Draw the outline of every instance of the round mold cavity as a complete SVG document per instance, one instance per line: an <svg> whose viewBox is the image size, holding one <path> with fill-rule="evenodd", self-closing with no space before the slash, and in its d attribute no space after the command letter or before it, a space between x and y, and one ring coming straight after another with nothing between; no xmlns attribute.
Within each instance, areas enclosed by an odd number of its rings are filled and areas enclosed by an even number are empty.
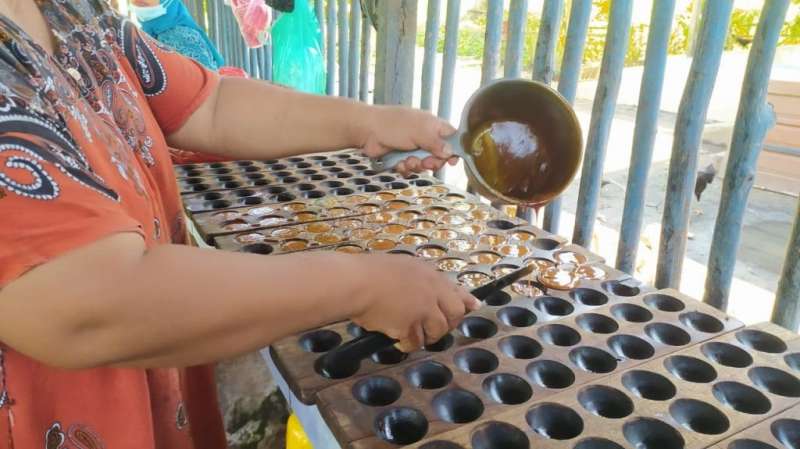
<svg viewBox="0 0 800 449"><path fill-rule="evenodd" d="M645 308L638 305L627 303L622 304L618 304L611 307L611 313L615 318L629 322L640 323L648 322L654 318L651 312Z"/></svg>
<svg viewBox="0 0 800 449"><path fill-rule="evenodd" d="M192 185L199 184L203 182L203 178L188 178L183 181L187 184L190 185Z"/></svg>
<svg viewBox="0 0 800 449"><path fill-rule="evenodd" d="M625 388L638 397L649 400L660 401L664 401L672 399L676 395L677 390L674 384L666 377L660 374L654 372L642 370L633 370L625 373L622 377L622 383Z"/></svg>
<svg viewBox="0 0 800 449"><path fill-rule="evenodd" d="M616 332L620 327L617 322L608 316L596 313L586 313L576 317L576 324L582 329L597 334L608 334Z"/></svg>
<svg viewBox="0 0 800 449"><path fill-rule="evenodd" d="M353 387L353 396L360 402L366 405L377 407L390 405L396 401L400 396L402 392L402 388L398 382L391 378L383 376L371 376L357 382Z"/></svg>
<svg viewBox="0 0 800 449"><path fill-rule="evenodd" d="M786 351L787 347L783 340L769 333L763 331L752 329L745 329L737 332L736 335L737 340L749 348L762 352L778 354Z"/></svg>
<svg viewBox="0 0 800 449"><path fill-rule="evenodd" d="M562 244L560 242L554 239L546 238L536 238L529 244L534 248L546 251L550 251L554 250Z"/></svg>
<svg viewBox="0 0 800 449"><path fill-rule="evenodd" d="M321 181L327 179L327 178L325 175L321 174L313 174L309 176L308 175L308 179L312 181Z"/></svg>
<svg viewBox="0 0 800 449"><path fill-rule="evenodd" d="M425 187L433 185L434 184L430 181L425 179L416 179L412 181L411 180L411 184L416 186L419 187Z"/></svg>
<svg viewBox="0 0 800 449"><path fill-rule="evenodd" d="M452 346L454 342L454 338L451 334L447 334L436 342L428 345L424 345L424 350L431 352L441 352L446 350Z"/></svg>
<svg viewBox="0 0 800 449"><path fill-rule="evenodd" d="M336 332L329 330L319 330L307 333L301 336L299 340L299 344L305 351L315 353L321 353L329 351L339 345L342 340L341 336Z"/></svg>
<svg viewBox="0 0 800 449"><path fill-rule="evenodd" d="M231 170L226 168L219 168L221 169L216 169L212 171L215 174L227 174L231 172Z"/></svg>
<svg viewBox="0 0 800 449"><path fill-rule="evenodd" d="M354 190L349 188L341 187L343 188L337 188L332 191L333 195L338 196L345 196L350 195L354 193Z"/></svg>
<svg viewBox="0 0 800 449"><path fill-rule="evenodd" d="M784 446L788 449L800 449L800 420L784 418L773 422L770 428L772 435Z"/></svg>
<svg viewBox="0 0 800 449"><path fill-rule="evenodd" d="M361 161L357 159L353 158L350 158L345 160L345 163L349 165L358 165Z"/></svg>
<svg viewBox="0 0 800 449"><path fill-rule="evenodd" d="M492 353L484 349L476 348L468 348L457 352L454 356L454 364L460 369L465 372L473 374L484 374L495 370L499 364L497 357Z"/></svg>
<svg viewBox="0 0 800 449"><path fill-rule="evenodd" d="M606 281L601 284L603 289L612 294L617 296L624 297L630 297L637 296L640 292L640 288L636 286L626 284L616 280Z"/></svg>
<svg viewBox="0 0 800 449"><path fill-rule="evenodd" d="M608 345L611 350L620 357L635 360L644 360L650 358L655 354L655 350L651 344L645 340L636 336L624 334L611 336L608 340Z"/></svg>
<svg viewBox="0 0 800 449"><path fill-rule="evenodd" d="M280 178L285 178L292 175L292 172L288 171L278 171L273 173L274 176Z"/></svg>
<svg viewBox="0 0 800 449"><path fill-rule="evenodd" d="M576 345L581 341L581 337L579 333L570 327L562 324L548 324L539 328L537 332L542 341L552 345L568 347Z"/></svg>
<svg viewBox="0 0 800 449"><path fill-rule="evenodd" d="M796 371L800 371L800 353L793 353L785 356L784 361L791 369Z"/></svg>
<svg viewBox="0 0 800 449"><path fill-rule="evenodd" d="M442 364L434 361L425 361L412 366L406 370L406 377L411 385L420 389L436 389L443 388L451 382L453 376L449 368Z"/></svg>
<svg viewBox="0 0 800 449"><path fill-rule="evenodd" d="M254 196L250 196L252 197L248 197L244 198L243 203L246 205L256 205L264 203L264 199L260 197Z"/></svg>
<svg viewBox="0 0 800 449"><path fill-rule="evenodd" d="M507 293L501 290L494 292L483 301L486 305L493 306L501 306L507 304L511 301L511 296Z"/></svg>
<svg viewBox="0 0 800 449"><path fill-rule="evenodd" d="M288 162L295 163L299 163L303 161L303 158L301 157L290 157L286 159Z"/></svg>
<svg viewBox="0 0 800 449"><path fill-rule="evenodd" d="M756 367L749 370L748 375L749 379L758 387L773 394L786 397L800 397L800 381L793 375L781 370L770 367Z"/></svg>
<svg viewBox="0 0 800 449"><path fill-rule="evenodd" d="M587 346L583 346L571 350L569 354L570 361L585 371L595 373L609 373L615 370L617 366L617 359L607 352L597 348Z"/></svg>
<svg viewBox="0 0 800 449"><path fill-rule="evenodd" d="M296 187L299 191L304 192L314 190L316 186L312 184L304 183L297 185Z"/></svg>
<svg viewBox="0 0 800 449"><path fill-rule="evenodd" d="M634 410L634 403L624 392L612 387L601 385L594 385L582 389L578 394L578 401L584 409L598 416L611 419L620 419L629 416Z"/></svg>
<svg viewBox="0 0 800 449"><path fill-rule="evenodd" d="M573 449L624 449L622 446L610 440L602 438L589 438L583 440L576 445Z"/></svg>
<svg viewBox="0 0 800 449"><path fill-rule="evenodd" d="M419 448L421 449L464 449L464 447L458 444L449 441L439 440L437 441L433 441L426 443Z"/></svg>
<svg viewBox="0 0 800 449"><path fill-rule="evenodd" d="M248 189L242 189L234 192L236 196L241 198L248 197L255 195L255 191Z"/></svg>
<svg viewBox="0 0 800 449"><path fill-rule="evenodd" d="M533 325L536 323L537 319L536 315L529 310L522 307L513 306L509 306L501 309L497 312L497 316L500 321L509 326L516 327L528 327Z"/></svg>
<svg viewBox="0 0 800 449"><path fill-rule="evenodd" d="M347 326L347 333L356 338L361 336L366 332L364 328L361 327L356 324L351 322Z"/></svg>
<svg viewBox="0 0 800 449"><path fill-rule="evenodd" d="M246 176L247 179L254 180L264 179L265 177L266 176L262 173L248 173Z"/></svg>
<svg viewBox="0 0 800 449"><path fill-rule="evenodd" d="M321 161L329 159L326 157L328 156L320 155L313 155L315 156L310 156L309 159L315 161Z"/></svg>
<svg viewBox="0 0 800 449"><path fill-rule="evenodd" d="M669 295L656 293L648 295L644 298L644 303L651 308L665 312L679 312L685 309L685 304L681 300Z"/></svg>
<svg viewBox="0 0 800 449"><path fill-rule="evenodd" d="M715 407L705 402L693 399L678 399L669 406L669 412L673 419L687 429L696 432L709 435L718 435L727 431L730 427L730 423L725 414Z"/></svg>
<svg viewBox="0 0 800 449"><path fill-rule="evenodd" d="M318 171L313 169L306 169L302 170L299 170L298 173L304 175L310 175L318 173Z"/></svg>
<svg viewBox="0 0 800 449"><path fill-rule="evenodd" d="M279 163L279 160L275 159L271 159L263 161L262 162L263 164L269 166L273 166Z"/></svg>
<svg viewBox="0 0 800 449"><path fill-rule="evenodd" d="M486 222L486 225L488 228L502 230L508 230L512 229L517 226L517 225L510 221L498 219L499 220L491 220Z"/></svg>
<svg viewBox="0 0 800 449"><path fill-rule="evenodd" d="M717 377L717 373L713 366L701 359L689 356L679 355L674 355L667 358L663 363L666 370L676 377L689 382L698 383L708 383L714 381Z"/></svg>
<svg viewBox="0 0 800 449"><path fill-rule="evenodd" d="M653 340L662 344L672 346L683 346L689 344L691 340L690 335L684 330L674 325L666 323L654 323L644 326L645 333Z"/></svg>
<svg viewBox="0 0 800 449"><path fill-rule="evenodd" d="M490 421L475 428L471 436L471 445L473 449L530 449L530 443L526 433L514 426L504 422Z"/></svg>
<svg viewBox="0 0 800 449"><path fill-rule="evenodd" d="M222 209L227 208L231 206L230 202L226 200L216 200L212 202L211 202L210 206L214 209Z"/></svg>
<svg viewBox="0 0 800 449"><path fill-rule="evenodd" d="M349 182L353 184L358 186L371 184L369 180L365 178L354 178L349 180Z"/></svg>
<svg viewBox="0 0 800 449"><path fill-rule="evenodd" d="M329 188L338 188L343 186L344 185L342 182L338 181L326 181L320 184L323 186Z"/></svg>
<svg viewBox="0 0 800 449"><path fill-rule="evenodd" d="M584 426L583 421L575 411L568 407L554 403L544 403L531 408L526 414L526 420L531 429L538 434L548 439L563 440L568 440L579 436L583 431Z"/></svg>
<svg viewBox="0 0 800 449"><path fill-rule="evenodd" d="M312 166L310 163L304 162L299 162L301 163L298 163L294 166L298 169L307 169Z"/></svg>
<svg viewBox="0 0 800 449"><path fill-rule="evenodd" d="M235 189L240 187L243 185L239 182L235 181L229 181L222 184L225 189Z"/></svg>
<svg viewBox="0 0 800 449"><path fill-rule="evenodd" d="M325 167L331 167L336 165L336 162L334 161L326 160L320 162L319 165Z"/></svg>
<svg viewBox="0 0 800 449"><path fill-rule="evenodd" d="M263 179L258 179L253 181L253 186L266 186L270 184L271 183L269 180Z"/></svg>
<svg viewBox="0 0 800 449"><path fill-rule="evenodd" d="M379 186L371 184L368 184L364 185L360 185L358 188L359 191L369 193L374 193L379 191L382 190Z"/></svg>
<svg viewBox="0 0 800 449"><path fill-rule="evenodd" d="M257 243L255 244L250 244L241 248L243 252L266 255L273 253L273 246L263 243Z"/></svg>
<svg viewBox="0 0 800 449"><path fill-rule="evenodd" d="M532 396L533 392L531 386L522 378L513 374L503 373L488 376L483 382L483 389L486 394L495 401L502 404L511 405L521 404L529 400Z"/></svg>
<svg viewBox="0 0 800 449"><path fill-rule="evenodd" d="M428 431L428 422L423 413L416 409L408 407L399 407L386 410L377 416L374 425L375 433L382 439L390 443L398 445L405 445L412 444L422 439Z"/></svg>
<svg viewBox="0 0 800 449"><path fill-rule="evenodd" d="M760 441L749 439L738 439L729 444L726 449L778 449L773 446L769 444Z"/></svg>
<svg viewBox="0 0 800 449"><path fill-rule="evenodd" d="M378 182L387 183L395 181L396 178L386 175L380 175L382 176L378 176L377 179Z"/></svg>
<svg viewBox="0 0 800 449"><path fill-rule="evenodd" d="M458 326L458 330L465 336L469 338L482 339L490 338L497 333L497 325L493 322L485 318L472 316L464 319Z"/></svg>
<svg viewBox="0 0 800 449"><path fill-rule="evenodd" d="M587 306L600 306L605 304L609 301L607 295L597 290L586 288L578 288L573 290L569 293L571 298L576 301Z"/></svg>
<svg viewBox="0 0 800 449"><path fill-rule="evenodd" d="M574 306L567 300L553 296L543 296L538 298L534 302L534 307L539 310L552 316L566 316L571 314L574 310Z"/></svg>
<svg viewBox="0 0 800 449"><path fill-rule="evenodd" d="M236 165L243 167L251 166L255 163L252 161L238 161L237 160Z"/></svg>
<svg viewBox="0 0 800 449"><path fill-rule="evenodd" d="M295 200L296 199L295 195L285 192L278 195L277 194L276 200L279 202L287 202ZM304 196L308 198L313 198L317 196L311 196L310 194L315 191L306 192Z"/></svg>
<svg viewBox="0 0 800 449"><path fill-rule="evenodd" d="M651 418L637 418L624 424L623 429L623 434L625 438L631 445L637 449L682 449L686 446L684 439L676 429L660 420Z"/></svg>
<svg viewBox="0 0 800 449"><path fill-rule="evenodd" d="M701 350L704 356L716 363L724 366L736 368L744 368L750 366L753 362L752 356L746 351L737 346L728 343L720 342L709 342L702 345Z"/></svg>
<svg viewBox="0 0 800 449"><path fill-rule="evenodd" d="M204 200L212 201L221 199L223 197L221 193L217 192L210 192L208 193L207 193L202 196Z"/></svg>
<svg viewBox="0 0 800 449"><path fill-rule="evenodd" d="M551 389L562 389L571 386L575 381L575 376L571 369L559 362L551 360L540 360L530 363L526 368L526 372L529 378L535 383L543 387Z"/></svg>
<svg viewBox="0 0 800 449"><path fill-rule="evenodd" d="M408 188L409 186L408 184L403 182L396 181L388 184L388 188L394 190L400 190Z"/></svg>
<svg viewBox="0 0 800 449"><path fill-rule="evenodd" d="M714 396L718 401L735 410L743 413L760 415L768 412L771 408L771 403L765 395L753 387L734 381L727 381L717 383L711 388Z"/></svg>
<svg viewBox="0 0 800 449"><path fill-rule="evenodd" d="M537 357L542 354L543 349L541 345L535 340L529 337L520 335L512 335L501 339L498 343L498 347L502 353L509 357L517 359L532 359Z"/></svg>
<svg viewBox="0 0 800 449"><path fill-rule="evenodd" d="M361 174L365 176L374 176L378 173L376 171L369 169L365 170L363 170Z"/></svg>
<svg viewBox="0 0 800 449"><path fill-rule="evenodd" d="M475 394L463 389L457 388L453 388L438 393L433 399L432 406L437 415L443 420L451 423L462 424L474 421L482 415L484 410L484 406L481 400Z"/></svg>
<svg viewBox="0 0 800 449"><path fill-rule="evenodd" d="M286 188L279 186L271 186L266 189L266 192L270 194L278 194L286 192Z"/></svg>
<svg viewBox="0 0 800 449"><path fill-rule="evenodd" d="M197 184L192 186L192 191L195 192L200 192L207 191L209 188L210 187L206 184Z"/></svg>
<svg viewBox="0 0 800 449"><path fill-rule="evenodd" d="M409 355L393 347L390 348L384 349L372 354L371 359L375 362L379 364L386 365L393 365L401 362L405 360Z"/></svg>

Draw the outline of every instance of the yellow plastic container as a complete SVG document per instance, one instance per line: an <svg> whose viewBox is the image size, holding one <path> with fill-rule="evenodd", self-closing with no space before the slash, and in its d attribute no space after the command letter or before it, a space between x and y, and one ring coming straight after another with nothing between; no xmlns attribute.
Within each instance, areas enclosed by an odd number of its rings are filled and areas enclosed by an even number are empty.
<svg viewBox="0 0 800 449"><path fill-rule="evenodd" d="M286 449L314 449L308 438L295 414L291 414L287 422L286 439Z"/></svg>

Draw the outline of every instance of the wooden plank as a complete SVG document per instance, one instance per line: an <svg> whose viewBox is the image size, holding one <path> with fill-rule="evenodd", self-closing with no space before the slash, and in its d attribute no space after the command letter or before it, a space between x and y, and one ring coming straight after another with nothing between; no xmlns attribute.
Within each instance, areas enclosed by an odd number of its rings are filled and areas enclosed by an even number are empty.
<svg viewBox="0 0 800 449"><path fill-rule="evenodd" d="M413 92L413 74L416 42L417 14L418 0L397 0L378 2L378 31L376 47L377 60L376 64L374 102L378 104L392 104L411 105Z"/></svg>
<svg viewBox="0 0 800 449"><path fill-rule="evenodd" d="M765 140L765 143L772 145L794 148L800 148L800 127L784 125L785 124L777 124L768 134Z"/></svg>
<svg viewBox="0 0 800 449"><path fill-rule="evenodd" d="M768 88L768 93L772 94L794 96L800 96L800 82L794 81L784 81L774 80L770 82Z"/></svg>

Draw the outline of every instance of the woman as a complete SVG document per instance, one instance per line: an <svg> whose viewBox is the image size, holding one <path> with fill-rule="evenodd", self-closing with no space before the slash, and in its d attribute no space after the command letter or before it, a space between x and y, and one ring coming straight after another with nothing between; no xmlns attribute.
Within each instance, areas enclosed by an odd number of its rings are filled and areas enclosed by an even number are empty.
<svg viewBox="0 0 800 449"><path fill-rule="evenodd" d="M410 158L400 165L401 173L440 168L451 155L442 138L454 129L426 113L401 108L368 106L342 99L304 95L253 80L220 77L194 62L160 47L98 0L0 0L0 261L0 439L6 447L60 449L96 448L177 449L224 449L225 444L208 363L260 348L283 336L329 322L349 318L369 329L381 331L401 341L401 349L410 350L441 338L477 301L427 264L403 256L315 253L268 257L184 247L185 230L167 145L241 159L264 159L357 146L374 158L393 148L426 148L432 155L422 160Z"/></svg>

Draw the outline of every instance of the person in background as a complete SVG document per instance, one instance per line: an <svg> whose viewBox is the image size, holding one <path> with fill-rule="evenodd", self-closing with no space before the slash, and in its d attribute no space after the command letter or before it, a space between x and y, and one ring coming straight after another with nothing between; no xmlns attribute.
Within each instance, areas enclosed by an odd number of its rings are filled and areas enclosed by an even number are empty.
<svg viewBox="0 0 800 449"><path fill-rule="evenodd" d="M184 55L193 59L212 71L219 71L225 64L223 57L208 37L206 33L194 20L181 0L132 0L131 8L143 31L165 45Z"/></svg>

